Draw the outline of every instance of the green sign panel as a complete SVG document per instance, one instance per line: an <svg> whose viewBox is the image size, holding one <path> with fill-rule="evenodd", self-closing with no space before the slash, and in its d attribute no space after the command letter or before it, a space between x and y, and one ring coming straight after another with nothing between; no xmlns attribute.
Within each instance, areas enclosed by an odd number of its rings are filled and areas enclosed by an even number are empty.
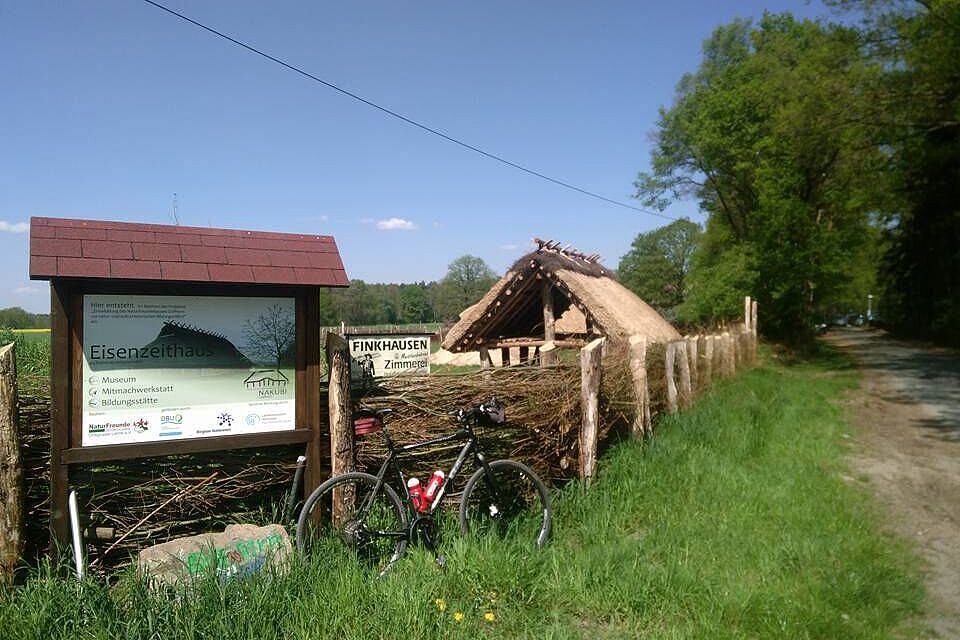
<svg viewBox="0 0 960 640"><path fill-rule="evenodd" d="M113 295L84 295L82 446L92 446L278 431L295 429L295 301L291 298L274 298Z"/></svg>

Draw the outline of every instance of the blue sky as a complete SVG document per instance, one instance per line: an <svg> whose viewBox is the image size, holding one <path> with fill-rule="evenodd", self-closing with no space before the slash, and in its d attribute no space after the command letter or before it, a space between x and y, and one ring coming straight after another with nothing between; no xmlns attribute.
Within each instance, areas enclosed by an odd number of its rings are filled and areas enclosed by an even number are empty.
<svg viewBox="0 0 960 640"><path fill-rule="evenodd" d="M49 310L47 283L28 280L28 217L69 217L171 224L174 192L181 224L335 235L349 276L376 283L441 279L452 259L467 253L480 256L499 273L529 249L532 236L568 241L614 268L636 234L662 225L664 220L581 196L489 160L413 128L180 21L139 0L0 0L0 270L0 307L18 305L35 312ZM634 2L438 2L432 1L350 2L169 0L168 6L387 107L510 160L615 199L631 202L635 173L646 168L658 107L670 104L677 79L698 66L702 42L715 27L737 17L760 16L765 9L812 17L828 15L820 3L778 0ZM678 203L666 213L701 220L694 203Z"/></svg>

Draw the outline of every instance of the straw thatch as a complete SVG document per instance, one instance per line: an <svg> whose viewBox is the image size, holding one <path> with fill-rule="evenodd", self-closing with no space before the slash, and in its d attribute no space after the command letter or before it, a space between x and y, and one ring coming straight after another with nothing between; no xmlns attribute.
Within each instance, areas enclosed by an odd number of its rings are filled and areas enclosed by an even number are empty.
<svg viewBox="0 0 960 640"><path fill-rule="evenodd" d="M520 258L480 301L462 312L459 320L446 334L442 348L455 352L471 351L482 345L489 345L502 340L544 337L541 291L546 282L552 285L554 314L558 319L572 309L584 317L584 324L559 322L556 327L558 339L604 336L616 341L625 341L632 335L646 336L652 343L680 339L680 334L657 312L617 281L609 270L597 261L596 257L558 249L555 243L538 241L538 249Z"/></svg>

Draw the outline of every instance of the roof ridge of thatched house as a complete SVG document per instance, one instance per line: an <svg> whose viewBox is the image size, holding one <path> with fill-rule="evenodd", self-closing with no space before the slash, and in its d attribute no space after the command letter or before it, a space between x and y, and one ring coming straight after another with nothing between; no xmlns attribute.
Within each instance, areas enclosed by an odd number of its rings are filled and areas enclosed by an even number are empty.
<svg viewBox="0 0 960 640"><path fill-rule="evenodd" d="M443 341L443 348L456 352L508 347L535 348L546 345L575 347L601 336L624 343L633 335L645 336L650 342L664 342L681 338L680 333L655 310L617 281L612 272L600 263L598 254L586 255L574 250L559 248L559 243L535 239L536 249L517 260L478 302L461 313L459 321L448 331ZM554 321L563 315L564 321Z"/></svg>

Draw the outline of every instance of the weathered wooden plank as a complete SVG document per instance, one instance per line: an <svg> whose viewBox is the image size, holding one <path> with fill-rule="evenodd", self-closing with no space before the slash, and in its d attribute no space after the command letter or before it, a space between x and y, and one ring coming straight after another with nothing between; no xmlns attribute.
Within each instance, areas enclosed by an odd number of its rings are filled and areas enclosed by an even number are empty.
<svg viewBox="0 0 960 640"><path fill-rule="evenodd" d="M644 336L635 335L630 337L629 344L629 366L633 383L635 400L637 405L636 412L631 431L634 438L641 438L643 434L651 430L651 425L649 399L649 392L646 365L646 352L647 342Z"/></svg>
<svg viewBox="0 0 960 640"><path fill-rule="evenodd" d="M23 490L23 469L18 428L18 408L15 345L11 343L0 348L0 583L12 581L15 570L19 563L24 541Z"/></svg>
<svg viewBox="0 0 960 640"><path fill-rule="evenodd" d="M752 309L751 296L746 296L744 300L744 327L747 332L751 332L752 330L751 325L752 315L751 313Z"/></svg>
<svg viewBox="0 0 960 640"><path fill-rule="evenodd" d="M602 370L602 345L605 338L597 338L580 351L581 375L581 400L582 418L579 442L580 446L580 478L589 479L593 477L596 471L599 423L599 394Z"/></svg>
<svg viewBox="0 0 960 640"><path fill-rule="evenodd" d="M330 436L331 476L354 471L354 430L353 426L350 381L350 356L347 343L341 336L331 333L327 335L326 349L328 358L329 384L328 400ZM341 490L335 490L332 497L333 507L332 517L334 522L341 522L344 510L349 508L355 497Z"/></svg>

